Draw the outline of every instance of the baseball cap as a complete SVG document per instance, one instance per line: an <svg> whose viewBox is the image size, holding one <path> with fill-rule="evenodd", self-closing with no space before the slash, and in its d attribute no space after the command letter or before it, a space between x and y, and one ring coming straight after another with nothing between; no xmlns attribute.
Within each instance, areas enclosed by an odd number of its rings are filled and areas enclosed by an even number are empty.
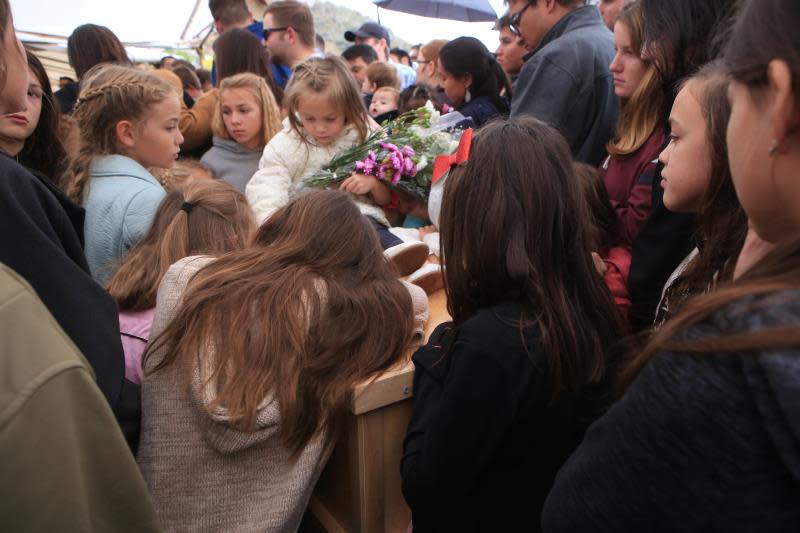
<svg viewBox="0 0 800 533"><path fill-rule="evenodd" d="M373 37L378 39L382 38L386 40L387 46L390 46L390 37L387 29L382 25L372 22L366 22L357 29L353 30L349 30L345 32L344 36L346 40L352 42L356 40L356 38L368 38Z"/></svg>

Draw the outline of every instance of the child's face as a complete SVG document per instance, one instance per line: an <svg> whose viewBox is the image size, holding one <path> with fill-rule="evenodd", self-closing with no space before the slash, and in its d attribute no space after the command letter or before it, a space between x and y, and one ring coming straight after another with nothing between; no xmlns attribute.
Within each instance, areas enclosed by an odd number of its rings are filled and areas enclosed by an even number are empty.
<svg viewBox="0 0 800 533"><path fill-rule="evenodd" d="M306 131L322 146L326 146L334 142L345 127L345 115L335 107L328 96L324 94L310 92L298 98L297 113Z"/></svg>
<svg viewBox="0 0 800 533"><path fill-rule="evenodd" d="M162 101L154 105L144 121L133 126L129 137L123 143L126 147L125 154L139 162L143 167L171 168L180 151L180 144L184 141L178 127L180 113L180 104L177 95L171 95Z"/></svg>
<svg viewBox="0 0 800 533"><path fill-rule="evenodd" d="M709 184L711 177L711 147L707 134L707 124L700 105L695 95L697 91L702 89L699 81L689 81L678 94L674 103L670 117L671 131L671 141L659 158L664 165L661 184L664 189L664 205L671 211L682 213L696 213L700 211L702 197Z"/></svg>
<svg viewBox="0 0 800 533"><path fill-rule="evenodd" d="M397 100L395 96L392 92L379 90L374 93L372 101L369 109L369 113L372 117L376 117L382 114L390 111L397 110Z"/></svg>
<svg viewBox="0 0 800 533"><path fill-rule="evenodd" d="M228 134L239 144L249 149L257 149L263 145L262 129L263 125L261 109L255 96L252 91L245 88L232 88L223 90L220 96L220 103L223 121Z"/></svg>

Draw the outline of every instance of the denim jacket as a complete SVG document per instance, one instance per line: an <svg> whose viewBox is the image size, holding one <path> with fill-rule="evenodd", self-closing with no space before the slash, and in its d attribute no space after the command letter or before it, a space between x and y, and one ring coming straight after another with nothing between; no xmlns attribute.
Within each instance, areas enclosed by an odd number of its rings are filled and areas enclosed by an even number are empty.
<svg viewBox="0 0 800 533"><path fill-rule="evenodd" d="M133 159L120 155L95 157L90 167L90 177L87 185L88 189L84 205L86 212L85 227L86 256L93 277L102 284L106 283L114 274L122 257L148 230L160 203L166 194L162 186L146 169Z"/></svg>

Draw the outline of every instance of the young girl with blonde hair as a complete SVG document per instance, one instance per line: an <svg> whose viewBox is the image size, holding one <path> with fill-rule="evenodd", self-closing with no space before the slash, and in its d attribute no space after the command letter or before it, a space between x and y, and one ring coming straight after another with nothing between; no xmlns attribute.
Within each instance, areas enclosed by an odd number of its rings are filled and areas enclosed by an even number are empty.
<svg viewBox="0 0 800 533"><path fill-rule="evenodd" d="M115 263L145 234L165 193L163 186L145 169L149 167L170 168L178 155L182 138L178 126L180 107L179 95L167 82L134 68L112 65L101 65L89 71L83 79L82 90L75 107L74 116L80 131L80 150L72 164L72 180L68 190L70 197L86 209L85 234L87 260L94 278L104 284L114 273Z"/></svg>
<svg viewBox="0 0 800 533"><path fill-rule="evenodd" d="M215 256L247 246L255 228L254 216L243 194L227 184L217 180L204 180L191 182L169 193L159 207L149 231L129 253L109 283L108 290L120 308L120 330L126 363L126 378L135 383L142 383L141 357L148 340L156 304L156 294L162 278L172 264L185 257L199 254Z"/></svg>
<svg viewBox="0 0 800 533"><path fill-rule="evenodd" d="M311 58L297 66L284 96L284 104L288 114L285 126L266 146L257 171L247 185L246 194L260 223L304 190L304 179L330 162L334 156L363 142L370 130L369 118L356 82L344 61L337 57L329 55L323 58ZM402 275L409 274L424 263L428 251L426 245L419 243L404 243L388 231L389 223L381 207L391 202L391 194L387 186L374 177L354 173L341 184L340 189L350 193L364 215L369 219L378 233L383 249L395 248L388 255L394 259Z"/></svg>
<svg viewBox="0 0 800 533"><path fill-rule="evenodd" d="M355 385L399 363L427 318L427 300L421 289L400 283L384 260L375 233L347 195L336 191L312 191L278 210L259 230L252 246L217 258L185 258L170 268L160 286L152 342L144 359L142 438L137 459L150 489L163 528L169 531L296 531L327 456L346 423Z"/></svg>
<svg viewBox="0 0 800 533"><path fill-rule="evenodd" d="M258 169L258 164L265 146L281 128L281 115L279 106L264 79L252 73L241 73L225 79L220 84L218 91L218 101L212 122L213 140L213 147L202 156L201 162L208 166L218 178L229 183L243 192L248 181Z"/></svg>

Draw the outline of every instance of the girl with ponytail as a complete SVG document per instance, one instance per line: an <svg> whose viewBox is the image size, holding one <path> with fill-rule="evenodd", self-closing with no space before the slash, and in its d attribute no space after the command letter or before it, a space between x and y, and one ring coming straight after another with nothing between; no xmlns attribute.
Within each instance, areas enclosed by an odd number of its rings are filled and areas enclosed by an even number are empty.
<svg viewBox="0 0 800 533"><path fill-rule="evenodd" d="M115 262L135 245L148 229L159 204L166 194L159 182L148 172L147 168L170 168L177 157L183 137L178 129L180 110L179 94L166 82L157 77L133 68L114 65L100 65L87 72L82 81L82 89L73 113L80 130L79 151L72 164L72 176L67 191L72 200L83 205L86 211L85 230L85 248L87 260L93 277L104 285L113 275Z"/></svg>
<svg viewBox="0 0 800 533"><path fill-rule="evenodd" d="M513 96L510 80L490 52L479 40L472 37L459 37L443 46L439 52L437 73L439 83L456 110L472 120L475 126L479 127L491 119L499 115L507 115L509 111L509 99Z"/></svg>
<svg viewBox="0 0 800 533"><path fill-rule="evenodd" d="M193 255L218 256L230 251L244 249L256 227L254 216L243 194L222 181L205 180L188 183L184 188L171 191L159 206L149 230L139 243L131 249L107 287L120 308L120 330L126 364L126 378L140 385L142 377L141 358L148 340L153 319L158 287L164 275L172 264L185 257Z"/></svg>

